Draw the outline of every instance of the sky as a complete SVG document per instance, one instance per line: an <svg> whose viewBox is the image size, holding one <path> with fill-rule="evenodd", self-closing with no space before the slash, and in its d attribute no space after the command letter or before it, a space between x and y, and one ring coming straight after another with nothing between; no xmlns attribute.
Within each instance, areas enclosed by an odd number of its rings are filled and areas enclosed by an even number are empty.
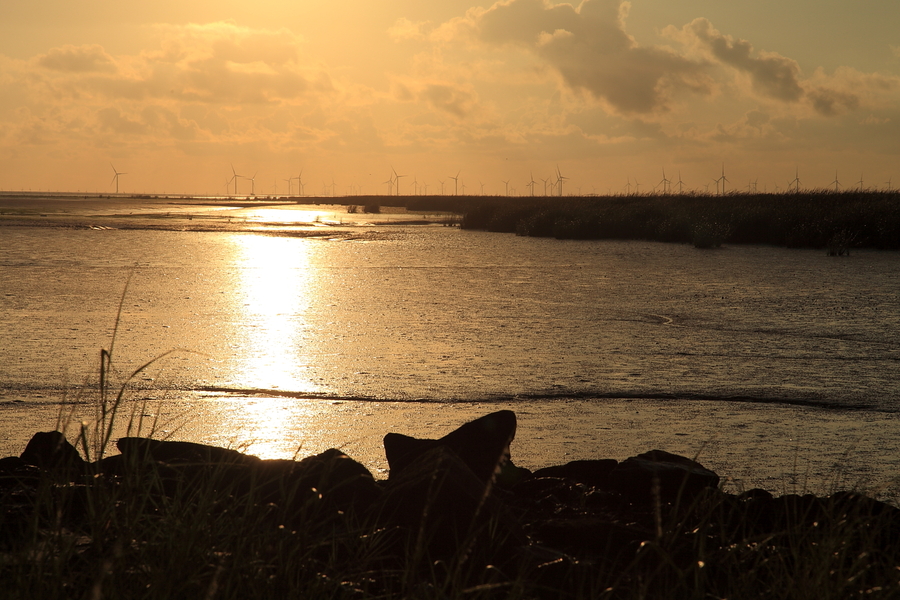
<svg viewBox="0 0 900 600"><path fill-rule="evenodd" d="M473 0L159 0L137 3L108 0L4 0L0 5L0 190L116 192L115 171L121 193L226 194L226 182L238 173L238 194L298 193L298 175L306 194L440 193L539 194L562 173L565 193L600 194L660 190L664 176L674 188L713 192L724 169L729 190L780 191L798 178L803 188L900 188L900 2L893 0L760 0L751 3L716 0L587 0L570 4L538 0L508 0L480 3ZM397 172L399 189L387 181Z"/></svg>

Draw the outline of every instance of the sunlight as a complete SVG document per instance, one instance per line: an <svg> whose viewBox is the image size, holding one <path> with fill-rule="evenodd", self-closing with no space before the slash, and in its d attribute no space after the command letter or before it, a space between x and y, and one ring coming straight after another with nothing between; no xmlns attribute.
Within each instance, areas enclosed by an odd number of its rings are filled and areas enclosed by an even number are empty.
<svg viewBox="0 0 900 600"><path fill-rule="evenodd" d="M241 385L249 388L272 389L296 392L314 392L319 388L304 375L306 366L304 342L307 326L305 315L313 300L315 285L314 271L308 263L312 245L296 239L251 235L241 235L234 238L237 244L236 257L240 279L236 294L238 302L243 301L244 339L237 341L242 351L239 360L242 368L238 375Z"/></svg>

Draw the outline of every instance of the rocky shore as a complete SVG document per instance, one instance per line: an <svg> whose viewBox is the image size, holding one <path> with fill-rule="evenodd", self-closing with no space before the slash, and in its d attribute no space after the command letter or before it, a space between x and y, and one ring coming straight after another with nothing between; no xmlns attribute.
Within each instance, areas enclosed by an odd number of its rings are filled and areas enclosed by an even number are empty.
<svg viewBox="0 0 900 600"><path fill-rule="evenodd" d="M17 582L23 592L10 597L113 597L450 597L506 598L897 597L900 590L900 509L850 491L824 496L774 495L758 489L732 495L719 490L719 475L688 458L655 449L619 462L611 459L582 460L530 471L515 466L509 451L516 432L516 414L505 409L474 420L438 439L418 439L390 432L383 439L390 477L379 481L362 465L336 449L299 460L263 460L234 450L193 443L130 437L117 440L118 453L89 462L60 432L37 433L19 456L0 459L0 579Z"/></svg>

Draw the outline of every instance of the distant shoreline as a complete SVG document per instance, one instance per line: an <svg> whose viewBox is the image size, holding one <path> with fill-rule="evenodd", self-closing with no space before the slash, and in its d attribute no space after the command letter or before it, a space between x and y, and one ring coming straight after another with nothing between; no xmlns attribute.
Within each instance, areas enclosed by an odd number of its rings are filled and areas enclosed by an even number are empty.
<svg viewBox="0 0 900 600"><path fill-rule="evenodd" d="M833 192L821 190L768 194L731 193L723 195L657 194L598 196L483 196L412 195L402 196L367 195L334 197L306 196L229 197L225 196L57 194L0 192L0 225L76 227L95 227L99 218L105 226L128 229L199 231L247 231L249 225L212 217L216 210L293 207L301 205L337 207L336 212L355 213L357 207L376 207L375 213L439 213L461 215L459 223L462 228L516 234L521 236L589 240L641 240L691 244L699 248L714 248L726 244L760 244L792 248L827 249L829 255L842 256L857 248L900 250L900 191L855 191ZM428 224L434 221L412 219L401 223L393 218L382 223L373 215L366 224ZM169 214L165 206L197 207L198 212ZM109 211L144 208L142 214Z"/></svg>

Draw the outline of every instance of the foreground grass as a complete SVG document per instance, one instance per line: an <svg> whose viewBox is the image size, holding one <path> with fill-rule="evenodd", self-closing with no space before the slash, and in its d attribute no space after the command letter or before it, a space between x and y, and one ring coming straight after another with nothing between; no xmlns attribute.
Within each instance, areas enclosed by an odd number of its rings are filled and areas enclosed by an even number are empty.
<svg viewBox="0 0 900 600"><path fill-rule="evenodd" d="M898 581L900 525L896 509L850 494L837 494L827 499L793 496L761 503L711 490L685 506L632 504L611 516L595 489L568 487L569 498L547 509L548 496L534 503L498 490L507 507L483 524L470 523L452 553L429 537L443 533L426 525L415 529L383 519L379 508L334 502L328 491L288 486L273 497L262 483L257 487L235 476L234 464L201 469L182 464L176 471L153 461L131 461L114 475L88 471L64 476L64 470L30 471L2 477L0 572L4 598L243 598L816 598L896 598L900 592ZM512 542L506 521L509 514L518 515L530 540ZM579 533L560 540L553 533L560 522L575 522Z"/></svg>

